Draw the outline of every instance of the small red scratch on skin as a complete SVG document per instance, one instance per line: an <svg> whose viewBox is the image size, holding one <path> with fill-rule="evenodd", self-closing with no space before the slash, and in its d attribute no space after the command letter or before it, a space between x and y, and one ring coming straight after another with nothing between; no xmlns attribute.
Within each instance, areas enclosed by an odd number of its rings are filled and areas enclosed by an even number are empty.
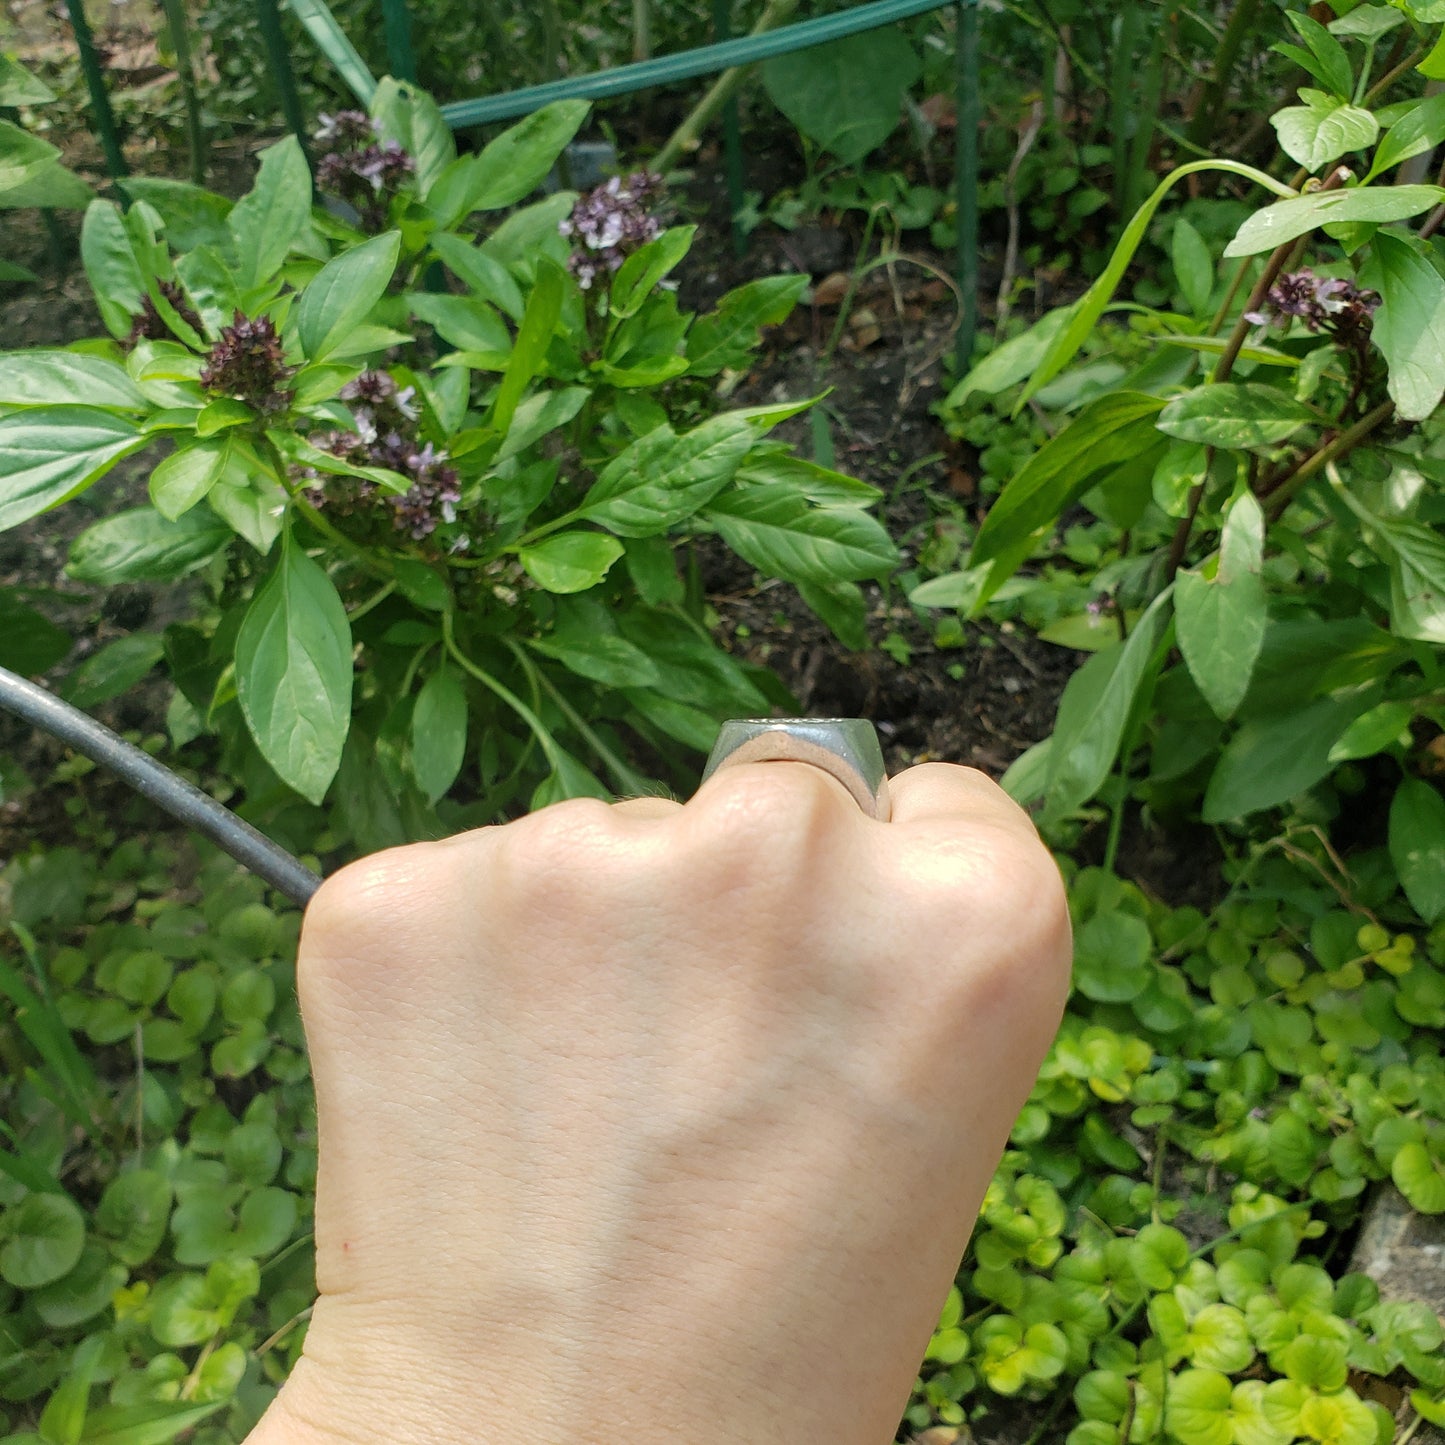
<svg viewBox="0 0 1445 1445"><path fill-rule="evenodd" d="M349 1252L351 1248L351 1245L349 1241L343 1241L342 1246L343 1252Z"/></svg>

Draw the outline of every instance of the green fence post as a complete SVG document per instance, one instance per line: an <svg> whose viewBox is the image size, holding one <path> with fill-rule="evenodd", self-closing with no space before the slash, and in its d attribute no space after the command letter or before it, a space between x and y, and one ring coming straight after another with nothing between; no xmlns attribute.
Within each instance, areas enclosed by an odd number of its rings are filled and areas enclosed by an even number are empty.
<svg viewBox="0 0 1445 1445"><path fill-rule="evenodd" d="M412 33L412 19L407 0L382 0L385 41L391 75L397 79L412 82L416 81L416 64Z"/></svg>
<svg viewBox="0 0 1445 1445"><path fill-rule="evenodd" d="M309 157L307 128L281 23L277 0L256 0L257 16L272 73L279 92L284 116L288 125Z"/></svg>
<svg viewBox="0 0 1445 1445"><path fill-rule="evenodd" d="M128 174L113 113L82 0L65 0L76 39L80 62L89 94L109 174L118 183Z"/></svg>
<svg viewBox="0 0 1445 1445"><path fill-rule="evenodd" d="M739 219L745 202L743 167L740 133L740 113L737 97L733 96L726 102L723 112L725 171L734 254L741 258L746 252L747 239ZM714 40L722 43L732 38L730 0L713 0Z"/></svg>
<svg viewBox="0 0 1445 1445"><path fill-rule="evenodd" d="M979 81L979 22L977 0L958 0L956 50L956 118L955 139L956 163L957 277L961 291L961 316L955 351L957 373L961 377L969 368L977 330L978 244L979 240L978 209L979 158L978 147L980 112Z"/></svg>

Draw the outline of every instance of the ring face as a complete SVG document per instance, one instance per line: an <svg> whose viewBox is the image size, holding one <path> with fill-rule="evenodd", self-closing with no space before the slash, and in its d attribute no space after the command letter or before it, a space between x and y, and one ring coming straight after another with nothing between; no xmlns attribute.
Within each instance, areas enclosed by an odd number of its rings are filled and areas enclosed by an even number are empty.
<svg viewBox="0 0 1445 1445"><path fill-rule="evenodd" d="M703 775L703 781L724 767L746 763L773 761L803 762L822 769L843 784L869 817L887 822L891 812L884 759L874 725L864 718L800 718L796 719L739 719L723 723Z"/></svg>

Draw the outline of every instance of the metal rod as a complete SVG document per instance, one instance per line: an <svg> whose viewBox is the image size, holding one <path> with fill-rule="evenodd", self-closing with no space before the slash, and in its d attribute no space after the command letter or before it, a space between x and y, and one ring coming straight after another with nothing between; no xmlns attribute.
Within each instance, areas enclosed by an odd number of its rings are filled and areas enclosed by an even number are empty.
<svg viewBox="0 0 1445 1445"><path fill-rule="evenodd" d="M309 156L307 128L281 23L277 0L256 0L257 15L270 66L280 97L283 112L288 126L296 136L303 149Z"/></svg>
<svg viewBox="0 0 1445 1445"><path fill-rule="evenodd" d="M304 908L323 880L238 815L83 712L15 673L0 667L0 706L63 742L103 766L188 827L193 828L295 903Z"/></svg>
<svg viewBox="0 0 1445 1445"><path fill-rule="evenodd" d="M970 368L978 321L977 301L979 228L978 205L980 103L979 86L979 21L977 0L958 0L956 51L956 124L955 131L957 246L957 276L961 292L962 311L955 352L957 375L963 376Z"/></svg>
<svg viewBox="0 0 1445 1445"><path fill-rule="evenodd" d="M874 0L867 4L772 31L699 47L679 54L617 67L600 73L523 88L510 93L455 102L441 108L444 119L454 129L519 117L557 100L576 98L597 100L625 95L654 86L668 84L744 65L866 31L942 8L950 0Z"/></svg>
<svg viewBox="0 0 1445 1445"><path fill-rule="evenodd" d="M122 151L113 111L110 104L103 73L96 52L92 33L85 13L83 0L65 0L76 40L80 63L87 87L108 170L112 178L120 183L129 173Z"/></svg>

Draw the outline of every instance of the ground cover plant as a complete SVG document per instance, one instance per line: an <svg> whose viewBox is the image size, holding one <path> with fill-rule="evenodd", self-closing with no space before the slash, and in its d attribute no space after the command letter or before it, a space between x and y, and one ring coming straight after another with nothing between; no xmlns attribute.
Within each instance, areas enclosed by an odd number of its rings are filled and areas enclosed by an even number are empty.
<svg viewBox="0 0 1445 1445"><path fill-rule="evenodd" d="M662 779L682 789L717 717L789 703L779 679L714 643L703 569L720 540L766 583L788 578L850 643L927 626L952 649L965 708L973 641L1030 638L1083 654L1054 728L1007 776L1061 852L1077 934L1075 989L1063 1029L1013 1135L900 1427L900 1438L1067 1445L1355 1445L1424 1439L1445 1417L1445 1336L1435 1313L1348 1271L1350 1241L1372 1192L1389 1184L1420 1213L1445 1214L1445 806L1439 787L1445 331L1444 189L1399 174L1445 141L1437 7L1368 4L1306 14L1250 5L1231 65L1253 78L1296 65L1306 78L1269 129L1283 155L1187 165L1146 200L1092 290L1002 341L940 404L944 426L978 451L987 515L938 490L900 556L872 515L877 490L790 453L772 438L796 403L718 410L754 357L757 334L805 296L806 277L754 280L691 322L659 282L685 273L691 228L668 225L649 177L524 205L581 115L553 109L475 156L453 156L424 95L387 83L371 116L333 115L320 133L315 176L331 204L302 216L303 162L290 142L268 152L256 189L236 205L173 181L141 181L130 213L92 208L83 247L111 337L0 361L0 519L61 502L124 453L151 451L150 502L81 533L71 575L102 588L142 574L193 586L187 617L91 654L63 684L77 702L105 703L163 661L173 702L146 745L203 765L292 845L334 856L522 809L557 795ZM235 1441L254 1421L301 1348L310 1301L314 1121L291 979L297 916L224 862L97 797L87 766L66 763L37 782L66 801L69 841L35 840L5 869L0 1187L0 1437L16 1442ZM1130 835L1186 826L1202 907L1117 876ZM43 672L69 645L15 595L0 649L30 640L22 670ZM1041 28L1077 67L1110 34L1051 4ZM256 707L281 678L317 729L298 747L290 712ZM833 176L840 211L870 186L866 152ZM828 168L848 147L819 114L798 114ZM1128 7L1113 27L1127 57L1155 41ZM1168 94L1157 135L1200 113L1200 98ZM1025 243L1057 210L1014 205ZM1057 121L1097 146L1087 106ZM1236 34L1229 17L1199 12L1204 36ZM1163 74L1189 55L1165 34Z"/></svg>

